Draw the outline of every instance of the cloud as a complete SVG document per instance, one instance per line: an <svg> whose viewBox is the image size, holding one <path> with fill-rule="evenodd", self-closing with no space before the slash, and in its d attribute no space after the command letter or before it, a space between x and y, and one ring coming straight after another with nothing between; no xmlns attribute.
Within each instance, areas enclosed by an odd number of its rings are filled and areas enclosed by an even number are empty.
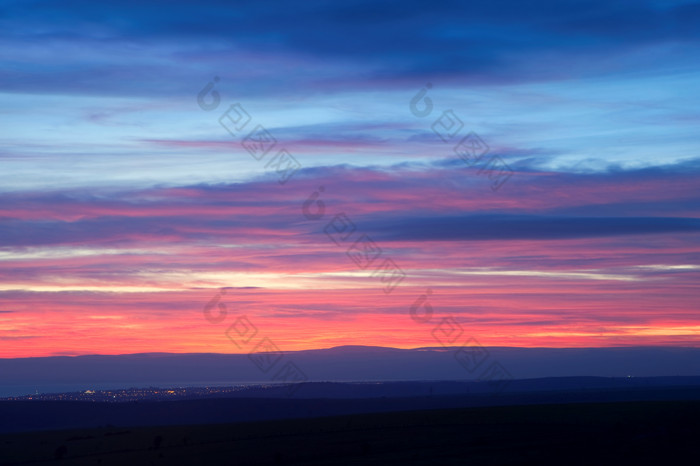
<svg viewBox="0 0 700 466"><path fill-rule="evenodd" d="M459 82L470 85L568 79L572 73L587 76L654 63L640 52L671 44L683 44L686 50L698 46L700 9L697 3L638 1L611 2L601 0L567 3L550 0L530 4L515 0L459 2L455 0L432 2L429 9L420 1L387 1L379 3L361 0L340 3L329 0L291 5L283 1L249 2L154 2L143 3L127 1L91 2L76 0L56 4L48 1L18 2L5 6L1 23L5 44L23 42L25 56L10 55L14 63L2 72L3 89L34 91L49 90L76 93L128 94L132 95L190 93L190 88L181 86L199 76L222 72L244 62L236 74L249 77L240 85L244 94L306 92L316 89L363 88L370 82L379 87L411 86L438 76L442 82ZM683 63L683 51L678 55L670 52L655 58ZM595 60L602 51L618 60ZM40 48L49 40L57 54ZM30 60L46 62L44 69L30 65ZM186 45L178 49L169 45L175 40ZM30 75L52 77L44 80L27 79ZM130 66L124 64L128 53ZM300 64L306 72L294 68Z"/></svg>
<svg viewBox="0 0 700 466"><path fill-rule="evenodd" d="M363 229L387 241L420 240L556 239L646 234L698 232L698 221L694 212L700 197L696 171L687 166L584 175L572 175L521 170L509 180L507 194L489 192L487 178L464 166L415 166L400 164L393 168L323 167L300 170L293 191L280 189L266 178L246 183L188 186L127 191L106 190L9 193L0 195L0 245L18 247L71 245L84 251L96 246L140 250L143 243L176 244L200 242L274 244L278 242L298 242L310 236L301 209L305 199L324 185L323 200L327 208L325 224L342 211Z"/></svg>
<svg viewBox="0 0 700 466"><path fill-rule="evenodd" d="M476 216L442 217L432 216L407 220L395 219L389 224L366 226L372 231L376 232L379 239L404 240L474 240L557 239L668 233L693 233L700 232L700 218L626 217L557 217L506 215L482 215Z"/></svg>
<svg viewBox="0 0 700 466"><path fill-rule="evenodd" d="M75 353L130 347L135 351L233 351L222 329L202 321L201 308L220 287L227 287L231 313L246 313L289 349L357 343L357 339L406 346L435 346L429 330L406 317L407 308L428 286L435 290L435 308L454 315L490 343L566 345L681 342L675 331L697 325L699 167L697 133L699 2L646 0L577 2L501 0L432 2L347 0L205 2L67 1L30 0L5 2L0 19L0 87L6 112L0 200L0 290L7 320L23 334L42 334L41 341L16 341L6 352L23 355L75 348ZM262 124L303 166L285 186L265 166L269 159L255 160L216 121L233 102L241 102L256 124ZM431 129L448 108L465 123L456 140L473 130L515 170L501 190L492 193L488 175L466 165ZM388 300L370 266L360 268L347 251L363 235L370 235L407 276ZM355 236L337 245L327 234L329 222L342 212L356 225ZM197 105L196 94L217 75L222 106L207 113ZM429 118L414 116L408 101L430 81L434 110ZM316 192L325 209L318 221L305 216L301 206ZM114 328L86 316L124 316ZM634 334L633 326L661 329L662 335Z"/></svg>

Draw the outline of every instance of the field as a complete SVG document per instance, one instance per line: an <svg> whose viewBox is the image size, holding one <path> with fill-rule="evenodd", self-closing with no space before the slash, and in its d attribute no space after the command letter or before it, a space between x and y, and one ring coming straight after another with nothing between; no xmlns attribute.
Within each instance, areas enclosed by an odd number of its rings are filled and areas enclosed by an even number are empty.
<svg viewBox="0 0 700 466"><path fill-rule="evenodd" d="M0 462L4 465L26 464L105 465L200 465L307 464L463 464L486 465L517 464L676 464L685 456L692 458L696 453L695 443L700 435L700 402L672 401L519 406L401 412L229 424L129 428L115 427L0 435Z"/></svg>

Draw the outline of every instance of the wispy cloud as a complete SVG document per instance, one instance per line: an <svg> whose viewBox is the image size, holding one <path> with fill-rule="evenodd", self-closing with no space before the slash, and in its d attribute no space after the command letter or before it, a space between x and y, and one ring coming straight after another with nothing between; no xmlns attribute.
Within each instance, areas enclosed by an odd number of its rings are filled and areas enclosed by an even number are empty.
<svg viewBox="0 0 700 466"><path fill-rule="evenodd" d="M404 347L431 346L431 335L406 316L407 307L428 288L435 291L435 305L454 316L485 344L547 346L697 343L697 283L700 272L700 147L697 132L700 97L700 4L696 1L459 1L392 1L236 2L106 2L33 0L5 2L0 20L0 126L0 297L3 303L0 338L13 340L0 356L89 353L120 351L232 351L221 331L204 322L199 311L215 290L225 286L231 312L250 314L281 347L296 349L363 343ZM343 212L407 273L390 297L323 232L332 218ZM283 187L265 166L270 159L256 160L218 122L233 102L241 105L303 165ZM455 143L467 132L475 132L514 171L506 186L493 193L489 179L455 153ZM458 117L464 130L446 143L435 131L436 120L447 111ZM207 112L197 104L197 94L214 81L221 105ZM317 192L325 210L318 221L302 215L302 204ZM408 105L422 88L433 106L429 116L417 116Z"/></svg>

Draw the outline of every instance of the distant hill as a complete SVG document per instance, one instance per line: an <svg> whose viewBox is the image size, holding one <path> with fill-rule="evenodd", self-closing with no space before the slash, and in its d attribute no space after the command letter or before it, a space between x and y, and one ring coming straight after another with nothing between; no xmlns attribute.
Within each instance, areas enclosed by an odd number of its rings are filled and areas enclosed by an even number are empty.
<svg viewBox="0 0 700 466"><path fill-rule="evenodd" d="M12 359L0 359L0 396L27 394L37 390L45 391L50 387L65 387L65 391L96 385L117 387L217 383L269 382L277 379L285 382L284 370L294 366L303 376L297 380L320 381L473 380L488 378L487 370L495 364L505 371L500 375L515 379L594 376L615 377L700 376L700 348L658 347L584 348L526 348L494 347L484 348L472 359L456 348L427 348L405 349L357 346L343 346L334 348L261 355L252 358L245 354L171 354L163 353L112 355L66 356Z"/></svg>

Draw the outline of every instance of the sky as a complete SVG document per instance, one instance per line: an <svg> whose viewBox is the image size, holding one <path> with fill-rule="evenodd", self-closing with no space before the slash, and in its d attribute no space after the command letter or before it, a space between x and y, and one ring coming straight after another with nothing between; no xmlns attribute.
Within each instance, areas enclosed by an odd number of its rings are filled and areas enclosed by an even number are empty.
<svg viewBox="0 0 700 466"><path fill-rule="evenodd" d="M215 1L181 2L2 0L0 10L0 357L161 352L248 352L263 336L283 351L371 344L404 348L462 344L470 338L486 346L555 347L700 346L700 27L700 2L684 0L490 1ZM236 338L252 328L256 335L244 343Z"/></svg>

